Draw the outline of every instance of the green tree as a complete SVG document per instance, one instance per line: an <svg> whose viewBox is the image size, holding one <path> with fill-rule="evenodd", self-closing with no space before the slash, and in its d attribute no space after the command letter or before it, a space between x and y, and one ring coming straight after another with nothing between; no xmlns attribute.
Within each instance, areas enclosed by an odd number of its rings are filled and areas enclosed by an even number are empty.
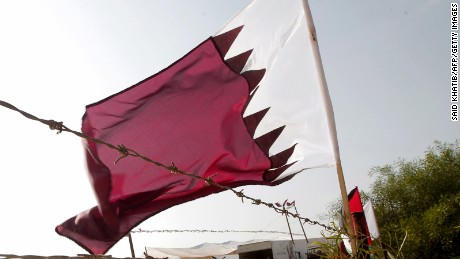
<svg viewBox="0 0 460 259"><path fill-rule="evenodd" d="M375 179L368 193L361 193L362 196L373 201L383 243L389 245L389 251L399 251L399 258L452 258L460 255L460 152L459 141L450 144L435 142L433 147L428 148L423 158L410 161L400 160L391 165L372 168L370 174ZM321 218L337 220L338 211L341 207L341 201L337 200L328 205L328 210Z"/></svg>
<svg viewBox="0 0 460 259"><path fill-rule="evenodd" d="M460 229L456 227L460 225L460 148L458 142L450 144L435 142L435 145L427 150L423 158L412 161L401 160L391 165L373 168L370 175L375 177L375 181L371 186L369 195L374 203L379 225L382 230L382 236L384 243L390 244L395 235L399 245L408 234L401 251L405 258L450 258L455 255L460 255Z"/></svg>

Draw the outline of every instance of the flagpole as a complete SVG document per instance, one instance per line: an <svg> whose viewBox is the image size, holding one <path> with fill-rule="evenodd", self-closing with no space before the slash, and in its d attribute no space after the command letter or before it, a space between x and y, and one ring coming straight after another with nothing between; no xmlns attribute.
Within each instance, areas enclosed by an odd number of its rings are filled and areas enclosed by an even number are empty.
<svg viewBox="0 0 460 259"><path fill-rule="evenodd" d="M302 223L299 217L299 222L305 238L306 242L309 243L307 236ZM294 203L294 208L297 215L299 215L299 214L295 205Z"/></svg>
<svg viewBox="0 0 460 259"><path fill-rule="evenodd" d="M328 126L335 157L337 174L340 188L345 216L346 221L348 225L348 232L351 242L351 246L353 255L357 255L356 244L356 239L351 227L351 222L349 204L343 171L340 159L337 136L336 128L332 106L327 86L324 70L322 64L316 32L310 8L307 0L302 0L308 28L310 33L309 37L311 41L312 45L314 58L316 65L319 82L320 84L323 101L327 115Z"/></svg>
<svg viewBox="0 0 460 259"><path fill-rule="evenodd" d="M133 244L133 242L132 237L130 232L128 235L128 236L130 247L131 254L132 258L135 258L135 254Z"/></svg>
<svg viewBox="0 0 460 259"><path fill-rule="evenodd" d="M285 216L287 223L291 239L293 244L294 244L294 241L291 229L290 224L288 220L288 215L287 211L285 207L286 201L283 205L283 214L285 214Z"/></svg>

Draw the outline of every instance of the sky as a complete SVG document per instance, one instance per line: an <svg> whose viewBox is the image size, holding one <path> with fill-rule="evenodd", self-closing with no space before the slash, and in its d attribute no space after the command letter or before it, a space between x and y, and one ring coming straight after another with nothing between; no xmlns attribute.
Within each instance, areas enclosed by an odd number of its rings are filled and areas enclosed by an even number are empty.
<svg viewBox="0 0 460 259"><path fill-rule="evenodd" d="M413 160L423 156L424 152L434 141L453 142L460 137L460 123L450 121L449 47L450 43L450 2L439 0L382 1L378 0L340 1L336 0L311 0L310 5L317 32L320 50L334 111L341 157L347 189L357 186L362 190L368 190L373 180L369 173L373 167L390 164L400 159ZM85 106L122 90L163 69L220 29L236 12L248 4L249 0L158 0L64 1L0 0L0 99L42 118L63 121L70 129L79 130ZM56 234L54 227L80 212L97 204L86 174L81 139L67 133L57 134L41 124L22 117L19 113L0 107L0 254L67 255L85 254L84 250L71 241ZM264 207L243 203L231 193L224 192L171 208L142 223L139 227L148 230L178 230L183 229L288 231L284 217ZM245 194L270 202L295 200L300 215L317 221L330 203L341 196L335 168L309 169L277 187L243 187ZM190 247L204 242L245 241L253 239L287 238L287 235L257 234L135 233L133 237L136 255L141 256L145 247ZM128 240L124 238L107 253L121 257L130 256ZM320 237L321 227L305 225L308 237ZM302 233L299 224L290 218L293 233Z"/></svg>

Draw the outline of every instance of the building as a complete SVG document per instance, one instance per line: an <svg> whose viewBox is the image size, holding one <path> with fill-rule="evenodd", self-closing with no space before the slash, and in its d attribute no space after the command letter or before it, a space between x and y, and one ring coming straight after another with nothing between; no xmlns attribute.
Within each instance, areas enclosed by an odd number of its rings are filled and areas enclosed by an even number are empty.
<svg viewBox="0 0 460 259"><path fill-rule="evenodd" d="M322 238L309 239L308 244L305 239L294 240L294 242L291 240L282 240L266 241L254 243L239 245L237 251L240 259L305 259L320 258L319 253L319 245L315 244L315 242L326 242L326 239Z"/></svg>

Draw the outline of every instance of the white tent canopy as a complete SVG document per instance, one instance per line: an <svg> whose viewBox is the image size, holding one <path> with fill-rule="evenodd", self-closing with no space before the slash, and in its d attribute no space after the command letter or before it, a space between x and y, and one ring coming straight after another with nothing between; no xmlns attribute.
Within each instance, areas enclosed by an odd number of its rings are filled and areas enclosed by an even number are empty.
<svg viewBox="0 0 460 259"><path fill-rule="evenodd" d="M235 251L238 247L238 245L261 242L266 240L251 240L245 242L229 241L222 243L204 243L193 247L187 248L146 248L146 251L149 256L158 257L167 257L171 258L188 257L222 256L227 255ZM228 256L225 258L229 258Z"/></svg>

